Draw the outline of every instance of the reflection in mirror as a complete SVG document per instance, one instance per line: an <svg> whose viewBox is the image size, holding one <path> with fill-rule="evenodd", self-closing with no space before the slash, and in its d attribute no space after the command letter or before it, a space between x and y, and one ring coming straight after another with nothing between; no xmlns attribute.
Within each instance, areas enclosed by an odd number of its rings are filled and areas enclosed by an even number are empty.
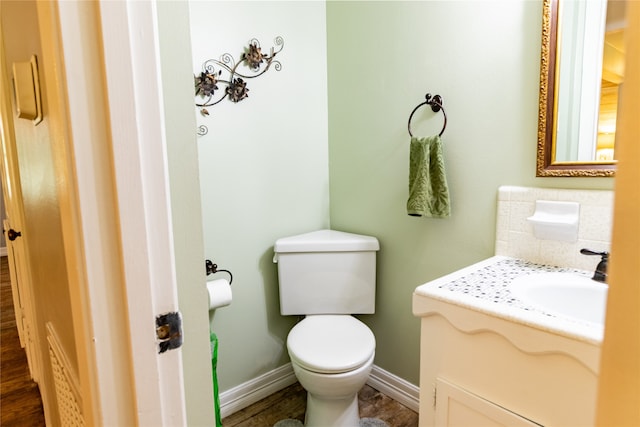
<svg viewBox="0 0 640 427"><path fill-rule="evenodd" d="M598 119L596 153L595 161L604 161L616 159L614 148L618 103L624 77L625 52L624 47L625 12L625 1L617 0L609 0L607 4L605 30L603 49L602 77L601 82L600 105Z"/></svg>
<svg viewBox="0 0 640 427"><path fill-rule="evenodd" d="M624 76L624 51L623 42L625 0L591 0L586 2L569 0L543 0L542 44L538 140L537 176L613 176L615 168L615 153L614 146L618 99Z"/></svg>

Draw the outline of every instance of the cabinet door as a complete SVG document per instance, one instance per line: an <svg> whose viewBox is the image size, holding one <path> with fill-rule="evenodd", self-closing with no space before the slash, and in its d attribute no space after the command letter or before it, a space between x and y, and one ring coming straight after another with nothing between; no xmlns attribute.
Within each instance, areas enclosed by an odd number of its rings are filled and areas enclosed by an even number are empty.
<svg viewBox="0 0 640 427"><path fill-rule="evenodd" d="M438 377L436 384L436 405L435 412L436 426L459 427L488 427L507 426L512 427L537 426L541 425L531 421L474 394Z"/></svg>

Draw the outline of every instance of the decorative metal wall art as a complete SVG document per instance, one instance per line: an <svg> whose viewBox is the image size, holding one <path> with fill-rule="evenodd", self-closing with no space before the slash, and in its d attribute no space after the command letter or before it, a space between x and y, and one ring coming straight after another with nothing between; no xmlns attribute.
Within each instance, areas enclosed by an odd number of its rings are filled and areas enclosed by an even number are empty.
<svg viewBox="0 0 640 427"><path fill-rule="evenodd" d="M216 105L226 98L235 103L239 102L248 97L249 89L245 80L257 77L267 72L272 66L276 71L280 71L282 67L281 63L275 59L276 55L281 52L284 46L284 39L279 36L274 39L275 47L271 47L269 54L262 53L260 42L255 38L250 40L248 46L237 62L230 53L225 53L218 59L209 59L203 63L202 71L199 75L195 75L195 94L205 101L196 104L203 116L208 116L209 112L207 108ZM244 63L250 70L245 74L238 71L239 65ZM207 126L199 126L198 135L203 135L207 133Z"/></svg>

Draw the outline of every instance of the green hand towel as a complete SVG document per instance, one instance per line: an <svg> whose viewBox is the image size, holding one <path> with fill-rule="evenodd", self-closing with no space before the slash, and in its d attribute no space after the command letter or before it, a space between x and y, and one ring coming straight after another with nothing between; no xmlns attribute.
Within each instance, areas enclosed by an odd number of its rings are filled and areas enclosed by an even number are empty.
<svg viewBox="0 0 640 427"><path fill-rule="evenodd" d="M439 218L445 218L450 216L450 200L445 171L441 139L438 134L430 137L420 138L412 137L410 145L409 197L407 203L407 213L412 216L419 216Z"/></svg>

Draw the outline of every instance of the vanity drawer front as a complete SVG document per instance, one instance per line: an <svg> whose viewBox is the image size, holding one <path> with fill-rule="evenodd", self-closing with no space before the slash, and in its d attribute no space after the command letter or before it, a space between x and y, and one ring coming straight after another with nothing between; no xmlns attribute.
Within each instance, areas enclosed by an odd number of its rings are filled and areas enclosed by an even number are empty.
<svg viewBox="0 0 640 427"><path fill-rule="evenodd" d="M435 416L436 426L457 427L479 426L490 427L508 426L513 427L537 427L542 426L523 417L443 379L439 377L436 382L436 395Z"/></svg>

